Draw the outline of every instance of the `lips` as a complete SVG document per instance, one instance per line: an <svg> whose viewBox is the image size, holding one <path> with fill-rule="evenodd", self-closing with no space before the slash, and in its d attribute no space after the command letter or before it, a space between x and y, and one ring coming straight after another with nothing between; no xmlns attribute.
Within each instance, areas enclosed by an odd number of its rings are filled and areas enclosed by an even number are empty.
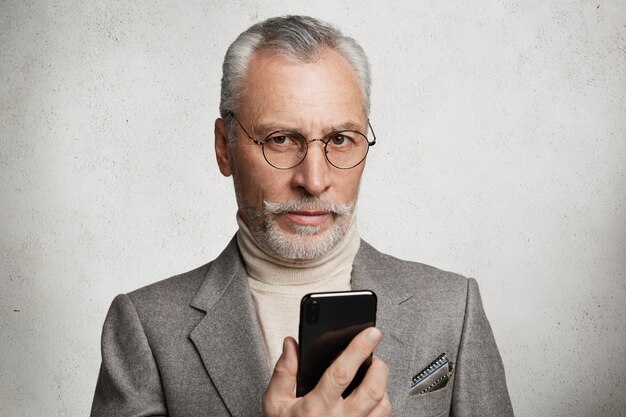
<svg viewBox="0 0 626 417"><path fill-rule="evenodd" d="M332 214L330 212L322 211L294 211L283 214L287 219L293 223L304 226L318 226L322 224L331 218Z"/></svg>

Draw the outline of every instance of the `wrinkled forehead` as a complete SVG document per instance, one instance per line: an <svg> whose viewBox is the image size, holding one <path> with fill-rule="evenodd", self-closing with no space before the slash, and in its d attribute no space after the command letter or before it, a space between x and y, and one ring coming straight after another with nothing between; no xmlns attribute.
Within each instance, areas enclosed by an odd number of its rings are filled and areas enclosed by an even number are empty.
<svg viewBox="0 0 626 417"><path fill-rule="evenodd" d="M361 119L365 118L364 102L357 74L347 60L336 50L327 48L319 52L317 59L304 61L282 56L269 49L258 50L250 59L245 78L240 111L258 116L266 114L281 115L308 114L312 117L334 113Z"/></svg>

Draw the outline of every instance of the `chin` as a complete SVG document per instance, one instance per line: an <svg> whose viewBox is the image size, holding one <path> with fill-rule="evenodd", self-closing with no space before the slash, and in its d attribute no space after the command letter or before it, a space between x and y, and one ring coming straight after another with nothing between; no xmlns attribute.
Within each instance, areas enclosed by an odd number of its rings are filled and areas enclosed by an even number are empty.
<svg viewBox="0 0 626 417"><path fill-rule="evenodd" d="M297 262L310 261L320 258L327 254L341 239L345 233L344 228L336 220L329 228L322 225L314 226L292 225L289 232L280 227L274 220L269 220L266 224L262 236L256 236L259 245L276 257L284 260Z"/></svg>
<svg viewBox="0 0 626 417"><path fill-rule="evenodd" d="M289 223L287 227L280 229L284 234L296 237L299 236L315 236L325 234L332 225L330 226L322 224L320 225L304 225L293 223Z"/></svg>

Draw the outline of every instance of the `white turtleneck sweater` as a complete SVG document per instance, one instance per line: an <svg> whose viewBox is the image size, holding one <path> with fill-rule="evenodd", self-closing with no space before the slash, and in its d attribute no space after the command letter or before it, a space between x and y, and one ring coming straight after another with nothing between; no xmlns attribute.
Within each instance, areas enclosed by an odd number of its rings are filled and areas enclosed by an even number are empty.
<svg viewBox="0 0 626 417"><path fill-rule="evenodd" d="M299 264L290 264L267 254L257 244L248 228L237 215L238 226L237 241L243 258L256 311L262 334L269 367L271 371L282 352L283 339L288 335L297 339L301 298L308 293L334 291L347 291L351 289L350 281L353 261L360 245L360 240L357 231L354 217L343 239L323 257L307 263Z"/></svg>

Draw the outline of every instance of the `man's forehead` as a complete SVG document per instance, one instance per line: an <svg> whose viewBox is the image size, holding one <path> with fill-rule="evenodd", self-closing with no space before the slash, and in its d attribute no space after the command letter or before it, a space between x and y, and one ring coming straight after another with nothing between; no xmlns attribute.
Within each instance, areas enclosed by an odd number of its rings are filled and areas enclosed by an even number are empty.
<svg viewBox="0 0 626 417"><path fill-rule="evenodd" d="M327 67L332 66L339 70L343 70L358 83L358 76L346 58L338 51L332 48L325 47L320 49L310 58L302 59L291 56L287 56L269 48L263 48L254 52L248 62L245 79L249 79L250 74L253 74L261 68L269 66L284 71L294 72L307 67L322 66Z"/></svg>
<svg viewBox="0 0 626 417"><path fill-rule="evenodd" d="M250 61L244 84L244 92L241 103L241 111L250 118L254 117L255 124L266 126L269 130L273 124L302 123L303 119L309 121L324 120L326 125L330 123L338 123L345 129L363 125L365 115L364 102L357 75L345 58L333 50L325 50L316 61L295 61L268 51L261 51L255 54Z"/></svg>

